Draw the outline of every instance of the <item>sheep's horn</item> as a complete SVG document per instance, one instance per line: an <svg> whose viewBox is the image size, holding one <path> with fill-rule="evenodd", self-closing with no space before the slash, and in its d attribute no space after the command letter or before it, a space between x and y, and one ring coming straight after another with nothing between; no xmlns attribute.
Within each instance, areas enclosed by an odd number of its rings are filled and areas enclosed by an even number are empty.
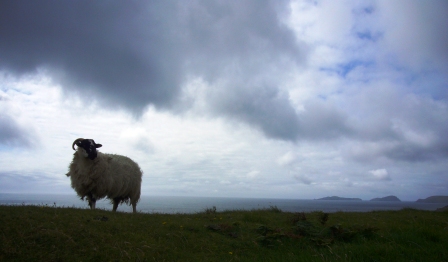
<svg viewBox="0 0 448 262"><path fill-rule="evenodd" d="M72 145L73 150L77 150L74 148L74 146L78 141L85 140L83 138L79 138L75 140Z"/></svg>

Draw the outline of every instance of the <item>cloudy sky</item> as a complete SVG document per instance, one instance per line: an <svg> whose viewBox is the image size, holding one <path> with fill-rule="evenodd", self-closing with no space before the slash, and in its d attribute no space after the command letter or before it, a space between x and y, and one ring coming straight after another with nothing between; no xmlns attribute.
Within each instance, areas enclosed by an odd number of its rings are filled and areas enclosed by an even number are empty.
<svg viewBox="0 0 448 262"><path fill-rule="evenodd" d="M367 199L392 195L408 200L448 194L448 15L448 1L389 0L355 1L260 1L195 0L187 1L21 1L7 0L0 3L0 193L52 193L75 194L66 175L73 153L70 145L77 137L90 138L103 145L101 152L127 155L138 162L144 173L141 194L150 195L289 198L310 199L334 195Z"/></svg>

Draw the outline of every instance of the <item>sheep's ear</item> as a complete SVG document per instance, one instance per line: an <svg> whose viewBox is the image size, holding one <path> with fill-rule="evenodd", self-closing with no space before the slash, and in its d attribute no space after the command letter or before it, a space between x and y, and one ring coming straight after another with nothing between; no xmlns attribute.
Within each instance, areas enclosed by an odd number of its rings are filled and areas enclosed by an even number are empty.
<svg viewBox="0 0 448 262"><path fill-rule="evenodd" d="M102 144L95 144L95 147L98 148L102 147Z"/></svg>

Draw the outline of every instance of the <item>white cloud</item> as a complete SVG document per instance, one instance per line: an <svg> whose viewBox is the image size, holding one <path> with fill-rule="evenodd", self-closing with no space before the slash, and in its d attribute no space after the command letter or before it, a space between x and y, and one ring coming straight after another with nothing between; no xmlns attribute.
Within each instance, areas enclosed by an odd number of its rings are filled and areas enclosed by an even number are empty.
<svg viewBox="0 0 448 262"><path fill-rule="evenodd" d="M371 173L375 179L383 181L388 181L392 180L387 170L385 169L375 169L377 170L373 170L369 171L370 175Z"/></svg>
<svg viewBox="0 0 448 262"><path fill-rule="evenodd" d="M281 156L277 159L277 163L281 166L288 166L292 164L296 161L297 157L293 152L290 151Z"/></svg>
<svg viewBox="0 0 448 262"><path fill-rule="evenodd" d="M257 170L254 170L250 171L248 174L247 172L247 176L246 174L247 178L252 179L254 179L258 177L260 173L261 172Z"/></svg>

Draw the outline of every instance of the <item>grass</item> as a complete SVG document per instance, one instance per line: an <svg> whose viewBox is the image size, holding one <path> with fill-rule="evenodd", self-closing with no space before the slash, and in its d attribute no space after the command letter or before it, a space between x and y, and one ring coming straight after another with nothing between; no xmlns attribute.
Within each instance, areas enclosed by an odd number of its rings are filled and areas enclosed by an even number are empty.
<svg viewBox="0 0 448 262"><path fill-rule="evenodd" d="M448 261L448 212L437 212L408 209L397 211L379 211L363 213L347 213L341 212L328 214L323 212L301 213L291 213L283 212L275 206L264 210L216 212L216 208L209 208L198 214L144 214L114 213L102 210L90 210L41 206L0 206L0 261Z"/></svg>

